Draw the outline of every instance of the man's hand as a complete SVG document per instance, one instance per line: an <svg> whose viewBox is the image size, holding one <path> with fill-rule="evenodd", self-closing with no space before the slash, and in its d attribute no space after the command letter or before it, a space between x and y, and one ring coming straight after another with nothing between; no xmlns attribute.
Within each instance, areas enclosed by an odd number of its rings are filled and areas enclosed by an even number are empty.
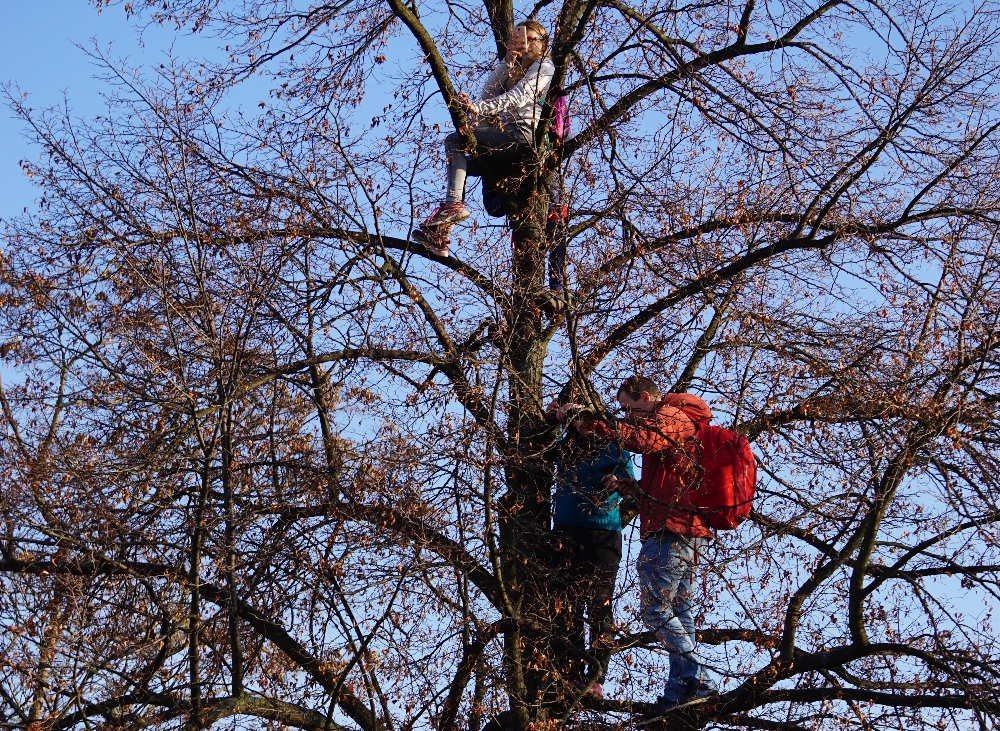
<svg viewBox="0 0 1000 731"><path fill-rule="evenodd" d="M576 430L583 436L587 436L596 435L601 438L610 441L615 437L615 431L607 425L604 421L597 419L583 419L576 422Z"/></svg>

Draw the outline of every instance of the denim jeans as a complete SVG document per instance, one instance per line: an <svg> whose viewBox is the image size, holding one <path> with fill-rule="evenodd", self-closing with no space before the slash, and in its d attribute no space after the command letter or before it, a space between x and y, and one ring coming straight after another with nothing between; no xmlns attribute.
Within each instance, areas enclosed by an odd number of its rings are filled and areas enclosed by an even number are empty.
<svg viewBox="0 0 1000 731"><path fill-rule="evenodd" d="M690 602L691 578L696 553L705 543L705 539L679 536L665 531L650 536L644 542L636 563L641 593L643 620L646 628L654 632L669 652L669 677L663 697L669 700L680 700L689 688L700 683L704 687L715 688L715 683L709 677L700 657L695 653L696 633L693 609Z"/></svg>

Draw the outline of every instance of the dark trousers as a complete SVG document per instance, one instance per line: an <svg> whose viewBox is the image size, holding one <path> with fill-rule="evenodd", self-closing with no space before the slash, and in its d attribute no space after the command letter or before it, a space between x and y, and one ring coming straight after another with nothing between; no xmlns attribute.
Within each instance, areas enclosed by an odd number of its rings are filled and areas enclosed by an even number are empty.
<svg viewBox="0 0 1000 731"><path fill-rule="evenodd" d="M557 205L555 215L551 214L547 224L546 233L549 246L551 246L548 264L549 288L555 291L564 291L566 280L567 227L565 218Z"/></svg>
<svg viewBox="0 0 1000 731"><path fill-rule="evenodd" d="M479 154L488 156L487 160L492 164L509 167L533 154L532 140L524 131L512 125L502 129L487 125L481 125L473 129ZM467 176L480 176L479 168L465 155L463 138L456 132L448 135L444 140L448 163L448 184L446 200L452 202L464 201L466 180Z"/></svg>
<svg viewBox="0 0 1000 731"><path fill-rule="evenodd" d="M590 633L589 651L602 666L594 682L603 682L612 653L609 648L613 643L613 601L616 578L622 555L622 535L619 531L599 530L557 525L554 529L553 575L558 599L553 606L555 630L563 640L580 649L586 648L585 625L589 625ZM585 675L585 662L573 654L564 643L557 641L553 643L553 654L559 668L575 681L582 681Z"/></svg>

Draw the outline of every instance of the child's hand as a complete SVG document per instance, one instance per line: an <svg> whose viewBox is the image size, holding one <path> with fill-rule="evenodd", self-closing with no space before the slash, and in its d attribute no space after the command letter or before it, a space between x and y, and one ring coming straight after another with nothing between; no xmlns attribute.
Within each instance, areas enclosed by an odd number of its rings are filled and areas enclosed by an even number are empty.
<svg viewBox="0 0 1000 731"><path fill-rule="evenodd" d="M574 412L584 409L584 406L574 403L569 403L560 406L557 400L553 400L546 408L546 413L555 415L556 419L561 423L565 421Z"/></svg>
<svg viewBox="0 0 1000 731"><path fill-rule="evenodd" d="M517 63L521 56L523 56L527 50L527 30L524 26L513 29L516 31L511 35L508 43L505 61L510 67Z"/></svg>
<svg viewBox="0 0 1000 731"><path fill-rule="evenodd" d="M614 474L607 475L602 478L602 484L609 494L616 491L623 496L638 495L639 491L638 483L634 480L630 479L619 479Z"/></svg>
<svg viewBox="0 0 1000 731"><path fill-rule="evenodd" d="M471 119L477 117L475 106L469 97L464 91L458 94L457 100L466 116Z"/></svg>

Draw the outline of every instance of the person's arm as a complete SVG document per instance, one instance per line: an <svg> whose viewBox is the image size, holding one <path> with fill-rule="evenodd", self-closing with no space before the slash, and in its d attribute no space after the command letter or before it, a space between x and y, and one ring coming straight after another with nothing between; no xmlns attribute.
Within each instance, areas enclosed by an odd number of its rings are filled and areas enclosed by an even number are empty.
<svg viewBox="0 0 1000 731"><path fill-rule="evenodd" d="M501 60L490 73L485 81L481 97L484 100L488 100L493 99L505 93L504 85L503 85L509 74L510 68L506 61Z"/></svg>
<svg viewBox="0 0 1000 731"><path fill-rule="evenodd" d="M618 443L624 449L643 454L647 454L665 451L682 446L686 440L695 435L695 426L689 417L681 410L669 405L664 405L657 409L652 418L641 424L631 424L622 422L618 424Z"/></svg>
<svg viewBox="0 0 1000 731"><path fill-rule="evenodd" d="M514 111L532 105L545 96L551 83L554 73L554 69L551 63L543 59L530 67L523 78L513 87L508 91L495 97L474 103L475 111L480 117L485 116L492 117L507 111Z"/></svg>
<svg viewBox="0 0 1000 731"><path fill-rule="evenodd" d="M647 422L639 424L618 423L616 431L603 422L595 420L587 423L586 428L608 441L617 441L622 448L641 454L647 454L665 451L681 446L688 439L695 435L694 422L681 410L668 405L661 405Z"/></svg>

